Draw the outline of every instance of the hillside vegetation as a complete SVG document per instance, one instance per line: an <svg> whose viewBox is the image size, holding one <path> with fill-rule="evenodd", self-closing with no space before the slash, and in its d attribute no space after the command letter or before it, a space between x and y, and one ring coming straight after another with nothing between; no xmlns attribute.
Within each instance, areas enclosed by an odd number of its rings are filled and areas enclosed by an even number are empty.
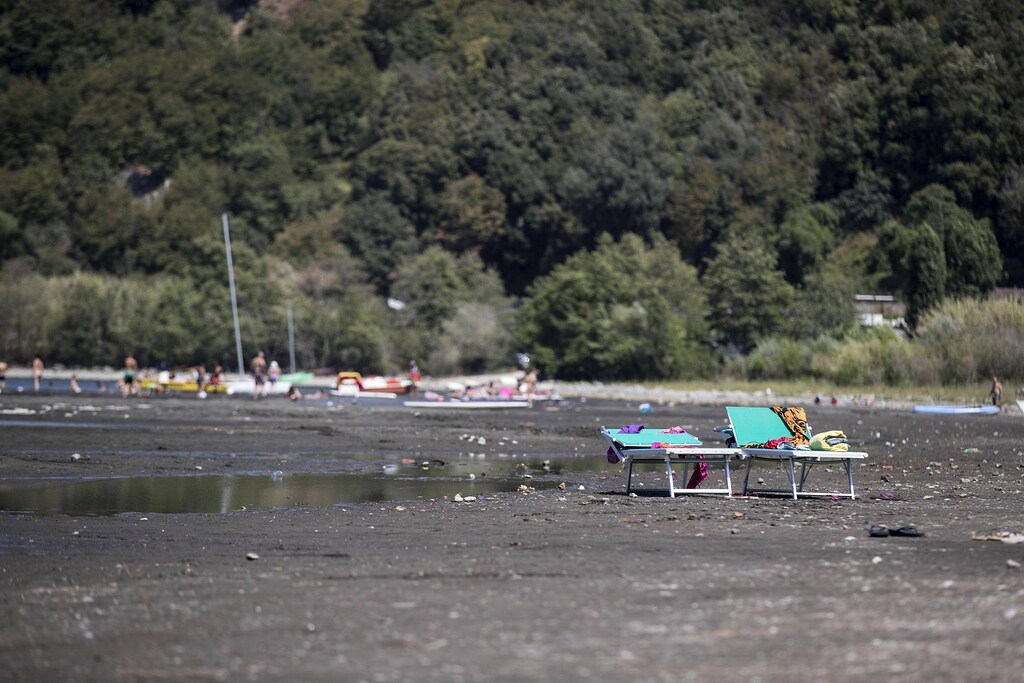
<svg viewBox="0 0 1024 683"><path fill-rule="evenodd" d="M426 372L476 371L509 365L518 350L529 353L547 375L569 378L686 378L733 372L759 377L814 373L835 379L962 381L1023 367L1003 348L966 362L942 349L953 319L991 316L994 343L1020 337L1018 301L999 313L984 299L998 285L1024 285L1024 6L1013 0L690 0L277 0L1 0L0 13L0 358L22 363L38 353L67 364L116 365L130 351L145 364L235 363L221 214L229 218L244 346L283 358L287 355L287 311L293 311L299 365L394 372L415 357ZM913 341L856 331L852 293L893 292L905 302ZM983 352L964 340L963 353Z"/></svg>

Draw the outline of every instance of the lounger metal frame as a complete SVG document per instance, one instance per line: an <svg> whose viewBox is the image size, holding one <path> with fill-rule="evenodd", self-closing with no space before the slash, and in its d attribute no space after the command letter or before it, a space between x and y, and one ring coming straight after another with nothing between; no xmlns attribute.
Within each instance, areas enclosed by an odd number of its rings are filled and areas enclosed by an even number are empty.
<svg viewBox="0 0 1024 683"><path fill-rule="evenodd" d="M852 460L867 459L868 453L851 451L843 452L835 452L800 450L740 448L739 456L747 461L743 484L743 495L762 493L790 494L793 499L801 497L836 497L855 499L855 494L852 470ZM804 486L813 465L824 464L842 463L845 469L849 489L848 493L805 491ZM758 460L780 463L786 472L790 485L789 489L753 488L749 487L749 479L753 463ZM796 464L800 465L799 479L796 475Z"/></svg>

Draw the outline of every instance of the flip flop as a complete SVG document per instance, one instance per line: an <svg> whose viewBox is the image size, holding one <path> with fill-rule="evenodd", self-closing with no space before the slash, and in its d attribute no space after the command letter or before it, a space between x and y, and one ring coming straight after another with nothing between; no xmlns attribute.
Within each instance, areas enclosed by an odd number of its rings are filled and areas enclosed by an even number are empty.
<svg viewBox="0 0 1024 683"><path fill-rule="evenodd" d="M872 525L869 530L869 536L874 537L886 537L890 535L890 531L887 526L879 524L877 525Z"/></svg>
<svg viewBox="0 0 1024 683"><path fill-rule="evenodd" d="M923 537L925 534L913 526L907 526L889 531L889 535L893 536L908 537Z"/></svg>

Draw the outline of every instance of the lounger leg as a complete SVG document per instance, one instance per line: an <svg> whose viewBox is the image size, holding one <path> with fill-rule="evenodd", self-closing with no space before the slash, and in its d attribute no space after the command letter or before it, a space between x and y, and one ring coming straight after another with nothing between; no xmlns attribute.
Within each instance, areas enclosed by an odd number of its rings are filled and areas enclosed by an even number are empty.
<svg viewBox="0 0 1024 683"><path fill-rule="evenodd" d="M733 493L731 485L731 481L730 462L728 458L724 462L724 466L726 485L728 496L732 497Z"/></svg>
<svg viewBox="0 0 1024 683"><path fill-rule="evenodd" d="M670 457L667 456L666 459L667 473L669 493L670 497L675 498L675 489L674 485L672 467Z"/></svg>
<svg viewBox="0 0 1024 683"><path fill-rule="evenodd" d="M749 478L754 458L748 458L744 477L744 482L743 495L747 495L749 488L748 484Z"/></svg>
<svg viewBox="0 0 1024 683"><path fill-rule="evenodd" d="M850 496L851 500L855 499L853 478L852 473L852 461L848 459L844 461L848 478Z"/></svg>
<svg viewBox="0 0 1024 683"><path fill-rule="evenodd" d="M801 462L801 474L799 482L799 486L798 490L802 492L804 487L805 481L810 472L811 467L816 463L809 463Z"/></svg>
<svg viewBox="0 0 1024 683"><path fill-rule="evenodd" d="M633 462L631 458L630 458L627 464L627 495L631 494L631 488L632 474Z"/></svg>
<svg viewBox="0 0 1024 683"><path fill-rule="evenodd" d="M788 475L789 475L793 499L798 499L798 493L795 473L794 458L790 457L788 459Z"/></svg>

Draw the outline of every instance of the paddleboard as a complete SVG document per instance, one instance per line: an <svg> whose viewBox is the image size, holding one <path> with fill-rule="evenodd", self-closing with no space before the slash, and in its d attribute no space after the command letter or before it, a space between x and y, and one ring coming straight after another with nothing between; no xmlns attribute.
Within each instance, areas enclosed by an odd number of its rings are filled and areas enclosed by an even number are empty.
<svg viewBox="0 0 1024 683"><path fill-rule="evenodd" d="M1000 411L999 407L992 405L969 406L965 405L918 405L913 407L913 412L918 413L943 414L978 414L987 415L998 414Z"/></svg>
<svg viewBox="0 0 1024 683"><path fill-rule="evenodd" d="M328 392L331 396L353 398L369 398L392 399L398 399L398 393L375 391L360 391L353 385L343 385L338 389L333 389Z"/></svg>
<svg viewBox="0 0 1024 683"><path fill-rule="evenodd" d="M496 409L527 408L531 406L528 403L519 401L484 401L405 401L403 406L414 408L441 409Z"/></svg>

